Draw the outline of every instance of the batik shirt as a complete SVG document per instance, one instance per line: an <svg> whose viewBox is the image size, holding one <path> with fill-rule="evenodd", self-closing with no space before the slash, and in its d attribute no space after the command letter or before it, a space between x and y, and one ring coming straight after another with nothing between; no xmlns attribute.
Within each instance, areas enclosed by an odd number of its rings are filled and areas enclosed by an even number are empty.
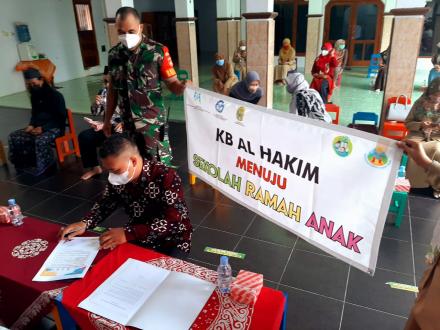
<svg viewBox="0 0 440 330"><path fill-rule="evenodd" d="M124 229L127 241L134 241L141 245L159 250L165 250L176 247L185 252L189 252L191 244L192 227L190 221L186 204L184 200L181 179L174 170L165 166L159 162L155 162L144 159L142 171L138 181L116 186L108 183L101 199L97 201L90 212L82 221L87 224L87 228L93 228L105 219L119 207L123 206L129 218L128 222L124 225Z"/></svg>
<svg viewBox="0 0 440 330"><path fill-rule="evenodd" d="M137 131L143 133L147 146L147 150L155 158L157 152L162 156L158 158L168 165L168 159L164 159L168 152L171 158L171 152L168 141L164 141L163 127L166 121L166 114L162 94L161 81L174 77L176 73L169 52L168 48L143 36L142 42L135 51L131 51L120 43L113 47L109 52L108 64L113 88L118 92L118 105L122 112L122 118L124 122L124 129L132 132Z"/></svg>

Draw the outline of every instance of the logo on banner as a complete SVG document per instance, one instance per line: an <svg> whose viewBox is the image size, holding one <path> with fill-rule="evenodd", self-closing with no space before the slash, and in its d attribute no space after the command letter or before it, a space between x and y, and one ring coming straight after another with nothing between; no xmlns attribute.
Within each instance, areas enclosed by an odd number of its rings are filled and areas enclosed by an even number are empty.
<svg viewBox="0 0 440 330"><path fill-rule="evenodd" d="M194 93L194 97L193 97L195 102L201 103L201 93L196 91Z"/></svg>
<svg viewBox="0 0 440 330"><path fill-rule="evenodd" d="M349 156L352 152L353 147L350 138L346 136L338 136L333 139L333 149L337 155L341 157L345 157Z"/></svg>
<svg viewBox="0 0 440 330"><path fill-rule="evenodd" d="M240 122L242 122L244 120L245 108L242 106L241 106L237 109L236 116L237 120Z"/></svg>
<svg viewBox="0 0 440 330"><path fill-rule="evenodd" d="M366 160L368 164L374 167L381 168L383 168L387 166L391 163L391 158L387 155L386 151L387 147L379 145L365 155Z"/></svg>
<svg viewBox="0 0 440 330"><path fill-rule="evenodd" d="M224 109L225 105L225 104L223 100L219 100L215 105L215 108L218 113L222 113Z"/></svg>

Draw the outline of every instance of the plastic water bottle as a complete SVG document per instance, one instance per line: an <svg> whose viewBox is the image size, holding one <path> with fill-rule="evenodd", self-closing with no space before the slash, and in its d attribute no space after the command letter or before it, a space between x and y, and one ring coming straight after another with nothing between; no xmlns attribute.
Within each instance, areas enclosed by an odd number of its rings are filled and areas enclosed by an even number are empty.
<svg viewBox="0 0 440 330"><path fill-rule="evenodd" d="M19 226L23 224L23 217L20 206L16 203L15 199L9 199L8 201L10 216L11 214L11 223L15 226Z"/></svg>
<svg viewBox="0 0 440 330"><path fill-rule="evenodd" d="M406 170L405 165L404 167L403 165L399 167L398 176L400 178L404 178L406 175Z"/></svg>
<svg viewBox="0 0 440 330"><path fill-rule="evenodd" d="M218 275L217 283L219 290L223 293L229 293L230 291L230 287L232 280L232 272L230 264L229 266L229 261L227 256L221 256L220 260L220 264L217 269Z"/></svg>

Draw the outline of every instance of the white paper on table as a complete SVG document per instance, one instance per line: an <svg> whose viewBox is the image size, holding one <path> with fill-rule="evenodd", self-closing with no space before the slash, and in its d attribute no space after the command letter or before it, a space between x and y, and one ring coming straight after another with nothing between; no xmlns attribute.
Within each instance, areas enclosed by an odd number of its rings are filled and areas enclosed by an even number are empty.
<svg viewBox="0 0 440 330"><path fill-rule="evenodd" d="M140 329L183 330L189 329L205 305L215 288L215 285L211 283L181 272L171 272L159 287L132 318L128 324Z"/></svg>
<svg viewBox="0 0 440 330"><path fill-rule="evenodd" d="M185 330L190 327L215 289L215 285L184 273L173 272L133 259L129 259L121 266L87 298L79 304L79 307L124 325L128 325L143 329L161 329Z"/></svg>
<svg viewBox="0 0 440 330"><path fill-rule="evenodd" d="M69 241L60 241L44 263L33 279L33 281L52 281L68 279L80 278L84 277L94 260L99 250L99 237L76 237Z"/></svg>
<svg viewBox="0 0 440 330"><path fill-rule="evenodd" d="M124 325L127 325L131 318L159 286L168 275L170 271L141 262L130 258L122 265L86 299L81 302L78 306L89 311Z"/></svg>

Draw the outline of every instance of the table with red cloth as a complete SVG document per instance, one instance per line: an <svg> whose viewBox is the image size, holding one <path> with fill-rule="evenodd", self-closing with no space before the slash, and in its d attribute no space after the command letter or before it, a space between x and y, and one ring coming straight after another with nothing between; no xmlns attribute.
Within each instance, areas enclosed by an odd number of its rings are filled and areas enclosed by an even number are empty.
<svg viewBox="0 0 440 330"><path fill-rule="evenodd" d="M30 328L52 309L52 300L73 280L46 282L33 282L32 280L47 258L58 243L57 235L61 226L58 224L27 217L22 226L17 227L0 223L0 322L12 329L21 329ZM95 259L95 263L104 254L102 253Z"/></svg>
<svg viewBox="0 0 440 330"><path fill-rule="evenodd" d="M107 255L90 270L83 279L77 281L64 290L61 303L82 330L91 329L126 329L130 328L77 307L83 301L129 258L138 260L173 271L182 272L189 274L210 282L215 283L217 278L217 272L182 260L169 257L159 253L127 243L119 246ZM206 329L210 328L227 329L253 329L278 330L282 321L286 299L281 291L263 287L257 302L253 305L249 306L236 303L226 294L220 293L218 289L215 290L194 322L191 329ZM172 312L172 301L168 309Z"/></svg>

